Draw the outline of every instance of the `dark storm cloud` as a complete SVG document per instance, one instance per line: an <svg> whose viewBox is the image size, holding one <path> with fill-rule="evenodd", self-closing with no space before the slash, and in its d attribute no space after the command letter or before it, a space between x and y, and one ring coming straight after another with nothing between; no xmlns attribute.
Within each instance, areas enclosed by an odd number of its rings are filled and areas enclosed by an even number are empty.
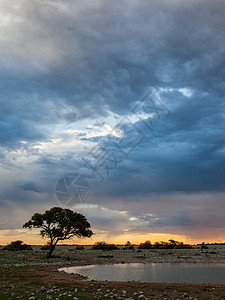
<svg viewBox="0 0 225 300"><path fill-rule="evenodd" d="M21 185L21 189L25 191L32 191L38 193L40 193L40 189L36 183L31 181L27 182L26 182Z"/></svg>
<svg viewBox="0 0 225 300"><path fill-rule="evenodd" d="M15 4L11 2L0 2L3 17L0 54L0 145L11 150L22 148L36 156L32 168L41 167L46 182L51 182L63 173L86 171L78 156L74 156L70 150L59 153L38 152L28 146L35 142L45 142L52 137L52 125L75 123L79 120L94 119L100 124L99 118L105 118L111 112L121 116L130 116L136 101L142 98L150 88L163 89L161 93L162 100L171 111L171 115L167 118L155 119L155 130L151 133L140 121L135 124L148 137L133 150L118 166L103 183L95 183L91 177L93 194L127 198L132 195L142 196L155 192L181 191L185 192L224 191L224 171L225 155L224 122L225 30L225 8L224 1L197 0L185 1L87 1L27 1L23 0ZM187 224L194 222L187 209L182 210L168 218L159 212L162 224ZM18 201L22 202L23 193L37 194L29 198L31 202L41 197L43 193L31 193L37 188L30 183L39 181L36 177L24 185ZM82 132L76 135L83 141L102 141L105 146L109 145L108 141L104 142L100 137L88 137ZM0 149L0 155L5 165L14 163L15 159L8 156L7 150ZM16 187L8 191L12 200L18 193ZM179 89L184 88L192 92L187 97ZM49 192L52 186L44 189ZM23 169L23 160L20 167Z"/></svg>
<svg viewBox="0 0 225 300"><path fill-rule="evenodd" d="M93 117L106 114L106 107L118 113L127 113L130 103L137 100L149 86L180 87L184 86L211 93L212 98L216 94L222 94L224 87L224 43L225 39L223 30L224 24L224 1L198 1L185 2L181 1L168 2L162 1L144 1L131 4L127 1L114 2L102 1L89 2L81 1L61 3L61 1L21 1L18 7L5 3L3 12L9 12L19 19L17 23L11 22L5 29L1 53L2 60L1 83L2 101L13 103L10 107L6 107L3 113L8 119L5 125L12 124L14 128L18 127L16 121L11 121L15 106L21 108L15 113L22 123L19 128L25 123L31 121L33 126L38 122L57 122L57 118L65 118L69 122L80 118ZM52 114L52 107L55 113L61 109L59 98L74 111L70 112ZM29 134L35 133L35 129L24 134L23 138L29 138ZM53 103L49 110L44 104L47 100ZM23 130L18 130L15 136L21 137ZM31 100L34 92L38 93L38 98ZM5 129L9 140L11 134Z"/></svg>

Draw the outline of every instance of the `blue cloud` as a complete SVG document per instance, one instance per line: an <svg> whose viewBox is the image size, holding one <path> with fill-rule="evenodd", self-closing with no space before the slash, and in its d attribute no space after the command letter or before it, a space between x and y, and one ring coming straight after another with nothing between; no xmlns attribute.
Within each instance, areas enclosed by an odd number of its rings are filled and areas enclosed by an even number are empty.
<svg viewBox="0 0 225 300"><path fill-rule="evenodd" d="M22 203L23 196L30 191L27 201L34 202L45 193L53 203L54 193L53 182L63 173L80 172L90 180L93 195L101 202L108 197L115 199L123 198L128 204L130 196L146 197L155 193L163 193L182 192L187 193L220 192L225 190L224 177L225 150L224 127L225 123L224 114L224 51L225 47L224 16L225 9L223 0L189 1L144 1L132 3L126 0L114 2L100 0L93 2L88 1L66 2L48 0L29 2L22 0L16 8L13 3L0 5L2 13L10 16L4 25L0 54L0 156L2 177L6 176L13 187L1 190L2 200ZM126 133L122 130L121 136L109 135L88 135L93 129L85 127L93 121L100 128L107 124L113 114L117 123L125 117L129 118L139 131L133 132L131 138L138 140L139 132L145 137L125 156L115 144L121 144ZM118 165L101 183L84 164L81 158L90 156L90 146L99 143L118 157ZM154 130L150 131L142 121L135 119L134 108L150 88L159 93L162 101L171 112L167 118L164 114L159 120L156 113L152 118L144 121L153 121ZM18 187L10 174L4 175L8 167L22 173L21 177L30 179ZM173 223L189 225L192 219L187 210L178 212ZM46 184L39 178L45 178ZM80 132L72 134L75 129Z"/></svg>

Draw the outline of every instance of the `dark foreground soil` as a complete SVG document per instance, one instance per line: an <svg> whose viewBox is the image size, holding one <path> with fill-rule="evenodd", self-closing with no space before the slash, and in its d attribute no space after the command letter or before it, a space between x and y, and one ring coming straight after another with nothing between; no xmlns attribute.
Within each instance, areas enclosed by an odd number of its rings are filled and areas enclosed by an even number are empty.
<svg viewBox="0 0 225 300"><path fill-rule="evenodd" d="M152 283L130 282L88 281L81 276L77 275L73 275L58 271L59 267L87 264L93 263L93 259L87 256L86 260L81 259L82 254L77 254L76 258L68 263L65 259L53 260L47 263L42 256L20 253L13 253L9 254L4 251L0 251L0 261L1 265L0 274L0 299L28 299L32 300L41 299L124 299L181 299L225 299L225 285L207 284ZM190 252L186 255L190 256ZM111 263L107 261L103 263Z"/></svg>

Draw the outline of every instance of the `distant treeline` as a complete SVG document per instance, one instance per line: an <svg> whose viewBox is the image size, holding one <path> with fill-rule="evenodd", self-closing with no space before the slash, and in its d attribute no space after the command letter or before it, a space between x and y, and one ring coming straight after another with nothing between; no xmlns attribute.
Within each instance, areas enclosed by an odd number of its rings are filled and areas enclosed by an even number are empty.
<svg viewBox="0 0 225 300"><path fill-rule="evenodd" d="M121 249L121 248L125 250L144 249L192 249L192 246L189 244L184 244L186 243L176 241L176 240L171 239L166 242L163 241L151 243L152 242L148 240L138 245L131 244L131 242L127 241L125 245L117 245L104 242L106 241L101 241L97 242L93 245L91 249L96 250L117 250ZM20 250L32 250L32 249L31 245L24 244L22 241L16 240L18 241L11 242L10 244L3 248L3 250L17 251ZM225 245L225 243L207 243L207 244L203 242L202 244L197 244L201 246L201 249L205 249L209 248L205 245ZM73 245L75 246L75 250L83 250L86 248L82 245ZM49 250L49 244L48 244L41 247L40 250L45 251Z"/></svg>
<svg viewBox="0 0 225 300"><path fill-rule="evenodd" d="M184 244L183 242L179 242L172 239L171 238L168 242L160 241L161 242L156 242L153 244L149 241L144 242L139 245L139 249L191 249L192 247L192 246L188 244Z"/></svg>
<svg viewBox="0 0 225 300"><path fill-rule="evenodd" d="M148 240L143 243L139 243L141 244L137 247L140 249L190 249L193 247L192 246L188 244L184 244L183 242L179 242L172 239L171 239L167 242L162 241L153 243L153 244ZM100 242L98 242L93 245L92 249L95 250L116 250L120 249L119 247L114 244L109 244L104 241ZM134 249L134 245L133 245L128 241L125 245L123 249L126 250L132 250Z"/></svg>
<svg viewBox="0 0 225 300"><path fill-rule="evenodd" d="M225 245L225 242L221 243L216 242L212 243L207 243L203 242L200 244L196 244L201 246L202 244L207 245Z"/></svg>

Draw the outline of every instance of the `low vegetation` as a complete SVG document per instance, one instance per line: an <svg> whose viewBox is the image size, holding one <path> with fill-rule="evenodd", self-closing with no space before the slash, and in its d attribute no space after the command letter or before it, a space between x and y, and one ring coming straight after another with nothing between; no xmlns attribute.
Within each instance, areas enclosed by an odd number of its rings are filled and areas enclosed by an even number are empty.
<svg viewBox="0 0 225 300"><path fill-rule="evenodd" d="M192 247L192 246L188 244L184 244L183 242L179 242L172 239L171 239L167 242L162 241L160 242L155 242L152 246L152 244L148 239L146 242L142 243L139 245L139 249L191 249Z"/></svg>
<svg viewBox="0 0 225 300"><path fill-rule="evenodd" d="M126 241L128 242L125 244L124 250L134 250L134 245L132 245L130 241Z"/></svg>
<svg viewBox="0 0 225 300"><path fill-rule="evenodd" d="M82 245L77 245L76 248L76 250L84 250L84 246Z"/></svg>
<svg viewBox="0 0 225 300"><path fill-rule="evenodd" d="M148 239L146 242L142 243L139 245L139 249L152 249L153 247L150 241Z"/></svg>
<svg viewBox="0 0 225 300"><path fill-rule="evenodd" d="M31 245L24 244L23 241L17 240L18 241L14 241L9 244L3 248L3 250L14 251L28 250L32 250L32 249Z"/></svg>
<svg viewBox="0 0 225 300"><path fill-rule="evenodd" d="M40 250L45 251L49 251L50 249L50 245L48 242L47 244L41 247Z"/></svg>
<svg viewBox="0 0 225 300"><path fill-rule="evenodd" d="M93 245L92 249L95 250L108 250L106 251L114 250L118 250L118 246L117 248L114 244L109 244L103 241L104 242L97 242Z"/></svg>

